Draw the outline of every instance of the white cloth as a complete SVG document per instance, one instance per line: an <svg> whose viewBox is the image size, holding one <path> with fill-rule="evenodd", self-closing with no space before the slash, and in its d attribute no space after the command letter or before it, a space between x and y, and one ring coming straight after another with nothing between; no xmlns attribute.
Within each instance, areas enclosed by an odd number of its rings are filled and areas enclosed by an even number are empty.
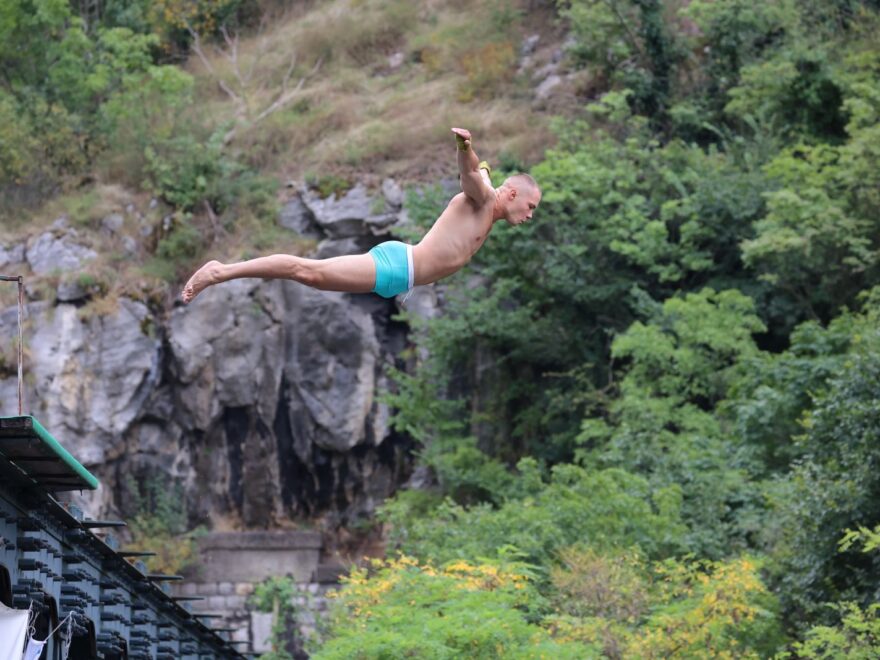
<svg viewBox="0 0 880 660"><path fill-rule="evenodd" d="M22 660L22 655L28 631L29 611L12 609L0 603L0 660Z"/></svg>
<svg viewBox="0 0 880 660"><path fill-rule="evenodd" d="M23 660L37 660L40 656L48 640L38 641L32 637L28 639L27 646L24 653Z"/></svg>

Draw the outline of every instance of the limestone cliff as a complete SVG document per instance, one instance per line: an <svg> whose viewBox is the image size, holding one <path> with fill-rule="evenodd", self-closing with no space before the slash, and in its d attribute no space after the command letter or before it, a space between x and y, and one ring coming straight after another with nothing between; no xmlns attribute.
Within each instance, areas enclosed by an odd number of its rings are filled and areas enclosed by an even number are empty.
<svg viewBox="0 0 880 660"><path fill-rule="evenodd" d="M407 477L410 464L408 439L389 429L389 411L379 394L389 386L387 373L407 344L407 326L392 319L400 303L370 295L357 296L314 291L292 282L239 280L209 289L190 305L153 310L142 302L121 298L114 309L99 315L82 315L83 293L62 284L50 299L26 304L26 406L66 447L101 479L102 487L87 504L92 513L131 515L131 479L181 485L191 521L216 529L270 528L319 518L331 526L349 523L369 513ZM366 248L388 237L405 219L398 188L386 181L383 204L359 186L340 199L321 199L305 190L285 206L278 222L292 230L319 239L316 254L326 256ZM11 274L71 273L94 255L61 222L52 230L0 248L0 271ZM16 414L16 380L9 368L0 378L0 415ZM15 333L16 311L13 306L0 313L0 334L8 345ZM431 308L433 291L424 287L408 301Z"/></svg>

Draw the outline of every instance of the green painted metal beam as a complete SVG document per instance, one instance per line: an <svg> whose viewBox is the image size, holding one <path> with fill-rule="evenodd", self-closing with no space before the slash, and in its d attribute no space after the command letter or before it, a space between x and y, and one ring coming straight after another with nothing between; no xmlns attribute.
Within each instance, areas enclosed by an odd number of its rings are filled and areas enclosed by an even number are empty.
<svg viewBox="0 0 880 660"><path fill-rule="evenodd" d="M98 489L99 480L81 464L32 416L20 416L18 417L0 417L0 453L38 483L50 490L69 490Z"/></svg>

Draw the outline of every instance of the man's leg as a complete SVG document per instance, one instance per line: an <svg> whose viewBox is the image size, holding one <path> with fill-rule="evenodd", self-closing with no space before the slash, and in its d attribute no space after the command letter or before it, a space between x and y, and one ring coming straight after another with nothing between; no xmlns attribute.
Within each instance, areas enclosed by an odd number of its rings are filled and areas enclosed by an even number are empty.
<svg viewBox="0 0 880 660"><path fill-rule="evenodd" d="M290 279L320 290L360 293L371 292L375 285L376 275L374 259L368 254L340 256L321 260L309 259L290 255L278 254L233 264L223 264L217 261L208 262L192 276L182 292L182 298L186 304L208 286L238 278Z"/></svg>

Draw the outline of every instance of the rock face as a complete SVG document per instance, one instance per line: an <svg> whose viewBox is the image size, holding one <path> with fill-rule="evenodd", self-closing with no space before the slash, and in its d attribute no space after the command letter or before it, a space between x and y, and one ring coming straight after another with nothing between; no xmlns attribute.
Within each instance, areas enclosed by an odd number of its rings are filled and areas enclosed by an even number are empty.
<svg viewBox="0 0 880 660"><path fill-rule="evenodd" d="M46 232L37 237L28 245L26 254L28 263L31 269L35 274L42 275L50 274L54 271L68 271L77 269L86 261L94 258L98 255L92 250L77 243L55 237L51 232Z"/></svg>
<svg viewBox="0 0 880 660"><path fill-rule="evenodd" d="M321 229L331 238L343 238L368 234L379 236L388 234L389 227L398 220L397 214L387 208L388 202L380 198L371 198L363 185L359 183L341 197L333 196L323 199L315 192L308 190L302 191L302 199Z"/></svg>
<svg viewBox="0 0 880 660"><path fill-rule="evenodd" d="M236 280L207 290L188 306L154 310L135 300L120 299L116 309L85 318L83 308L63 294L54 301L27 304L26 412L30 410L103 484L85 504L93 515L133 515L134 483L154 482L181 492L191 522L219 530L269 528L307 519L320 519L330 526L351 522L369 513L410 476L409 441L389 428L389 411L379 394L389 387L387 372L407 344L407 327L391 318L399 310L394 300L315 291L289 281ZM387 194L374 199L360 186L341 199L321 200L307 191L278 221L323 240L318 252L363 250L389 237L400 214L398 189L386 183ZM0 259L29 263L33 272L74 271L95 254L70 240L47 233L30 239L26 248L0 248ZM4 345L5 362L0 361L0 415L16 415L15 374ZM0 312L0 338L15 336L15 307Z"/></svg>
<svg viewBox="0 0 880 660"><path fill-rule="evenodd" d="M147 397L158 382L160 345L141 329L150 316L147 308L139 303L122 299L115 314L99 318L81 319L74 305L61 304L52 309L46 308L39 318L50 322L40 322L31 336L32 374L43 411L41 417L51 424L53 434L68 439L68 449L84 463L95 465L118 459L125 452L124 433L136 419Z"/></svg>

